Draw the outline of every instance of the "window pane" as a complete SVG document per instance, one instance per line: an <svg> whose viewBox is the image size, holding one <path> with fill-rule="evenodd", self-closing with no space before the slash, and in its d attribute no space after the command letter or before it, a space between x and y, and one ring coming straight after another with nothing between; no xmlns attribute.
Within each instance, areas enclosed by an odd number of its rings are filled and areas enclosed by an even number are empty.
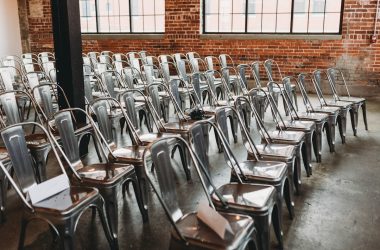
<svg viewBox="0 0 380 250"><path fill-rule="evenodd" d="M158 15L164 15L165 13L165 0L155 0L155 14Z"/></svg>
<svg viewBox="0 0 380 250"><path fill-rule="evenodd" d="M230 14L222 14L220 15L219 16L219 32L231 32L232 20L232 15Z"/></svg>
<svg viewBox="0 0 380 250"><path fill-rule="evenodd" d="M230 0L219 0L219 13L232 13L232 1Z"/></svg>
<svg viewBox="0 0 380 250"><path fill-rule="evenodd" d="M278 0L277 14L278 13L291 13L291 9L292 1L290 0Z"/></svg>
<svg viewBox="0 0 380 250"><path fill-rule="evenodd" d="M141 16L132 16L132 31L135 32L143 32L143 27L144 29L143 22L143 17Z"/></svg>
<svg viewBox="0 0 380 250"><path fill-rule="evenodd" d="M297 13L299 14L294 14L293 19L293 32L298 33L305 33L307 32L308 18L308 14L306 13Z"/></svg>
<svg viewBox="0 0 380 250"><path fill-rule="evenodd" d="M127 1L120 0L119 4L120 8L120 15L129 15L129 2Z"/></svg>
<svg viewBox="0 0 380 250"><path fill-rule="evenodd" d="M143 9L142 0L130 0L131 4L131 11L132 15L142 15L143 13Z"/></svg>
<svg viewBox="0 0 380 250"><path fill-rule="evenodd" d="M91 32L96 32L96 17L90 17L92 18L88 18L87 20L88 30L86 31Z"/></svg>
<svg viewBox="0 0 380 250"><path fill-rule="evenodd" d="M339 32L340 14L341 13L326 13L325 16L325 21L324 32L331 33L337 33Z"/></svg>
<svg viewBox="0 0 380 250"><path fill-rule="evenodd" d="M118 16L114 17L116 16L110 16L109 18L110 28L110 32L120 32L120 27L119 18Z"/></svg>
<svg viewBox="0 0 380 250"><path fill-rule="evenodd" d="M262 4L263 0L248 0L248 13L261 13L262 11Z"/></svg>
<svg viewBox="0 0 380 250"><path fill-rule="evenodd" d="M155 10L154 1L150 0L142 0L143 4L143 14L146 15L154 15Z"/></svg>
<svg viewBox="0 0 380 250"><path fill-rule="evenodd" d="M155 32L155 19L153 15L149 15L151 16L144 16L144 32Z"/></svg>
<svg viewBox="0 0 380 250"><path fill-rule="evenodd" d="M164 32L165 30L165 16L163 15L158 15L154 18L156 18L156 24L155 22L156 28L156 32Z"/></svg>
<svg viewBox="0 0 380 250"><path fill-rule="evenodd" d="M266 32L271 33L275 32L276 26L276 14L263 14L262 21L262 32Z"/></svg>
<svg viewBox="0 0 380 250"><path fill-rule="evenodd" d="M341 10L341 0L326 0L326 12L340 12Z"/></svg>
<svg viewBox="0 0 380 250"><path fill-rule="evenodd" d="M310 12L317 13L323 13L325 8L325 0L311 0Z"/></svg>
<svg viewBox="0 0 380 250"><path fill-rule="evenodd" d="M98 0L98 15L101 16L106 16L108 15L108 11L109 5L108 0Z"/></svg>
<svg viewBox="0 0 380 250"><path fill-rule="evenodd" d="M294 0L294 13L307 13L309 8L309 0Z"/></svg>
<svg viewBox="0 0 380 250"><path fill-rule="evenodd" d="M276 32L287 33L291 32L290 31L291 14L290 13L288 14L277 14L277 27Z"/></svg>
<svg viewBox="0 0 380 250"><path fill-rule="evenodd" d="M321 33L323 32L323 28L324 14L316 13L310 13L309 18L309 25L308 32L311 33Z"/></svg>
<svg viewBox="0 0 380 250"><path fill-rule="evenodd" d="M123 32L130 32L130 25L129 16L121 16L120 19L120 31Z"/></svg>
<svg viewBox="0 0 380 250"><path fill-rule="evenodd" d="M109 32L109 21L108 16L100 16L102 17L98 17L99 23L99 32Z"/></svg>
<svg viewBox="0 0 380 250"><path fill-rule="evenodd" d="M234 14L233 17L233 23L232 32L245 32L245 14Z"/></svg>
<svg viewBox="0 0 380 250"><path fill-rule="evenodd" d="M260 14L248 14L248 24L247 31L250 32L261 32L261 19L262 15Z"/></svg>
<svg viewBox="0 0 380 250"><path fill-rule="evenodd" d="M234 0L233 3L233 13L245 13L245 7L246 1L244 0Z"/></svg>
<svg viewBox="0 0 380 250"><path fill-rule="evenodd" d="M277 0L263 0L263 13L276 13L277 7ZM280 0L278 1L283 1L281 0Z"/></svg>
<svg viewBox="0 0 380 250"><path fill-rule="evenodd" d="M205 15L205 26L206 32L218 32L218 15L216 14Z"/></svg>

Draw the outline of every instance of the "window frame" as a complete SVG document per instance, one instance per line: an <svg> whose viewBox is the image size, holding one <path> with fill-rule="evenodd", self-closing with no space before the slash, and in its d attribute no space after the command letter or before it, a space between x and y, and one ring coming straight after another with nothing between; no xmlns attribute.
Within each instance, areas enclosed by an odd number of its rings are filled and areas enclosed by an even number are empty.
<svg viewBox="0 0 380 250"><path fill-rule="evenodd" d="M160 32L155 32L151 31L145 32L135 32L133 31L132 16L131 1L133 0L117 0L120 1L128 1L129 9L128 7L129 13L129 32L123 31L116 32L114 31L105 32L103 31L99 31L99 24L100 20L99 16L98 1L100 0L93 0L95 4L95 14L94 18L96 19L96 30L94 33L93 31L87 32L83 32L81 26L81 35L87 36L102 35L108 35L112 36L116 35L160 35L165 34L165 23L164 26L164 31ZM165 0L164 1L164 13L163 15L165 20L166 13L165 4ZM162 14L158 14L154 13L154 17L158 16L162 16ZM82 17L86 17L87 16L82 16L82 13L80 13L80 19L82 19ZM155 30L157 26L156 23L156 19L155 21ZM152 1L150 0L142 0L142 2L145 1ZM146 15L142 14L141 16L142 18ZM86 1L92 1L90 0L84 0L84 3ZM79 0L79 2L82 2L83 0ZM114 15L120 17L120 13L119 15ZM155 4L155 0L153 0L154 2Z"/></svg>
<svg viewBox="0 0 380 250"><path fill-rule="evenodd" d="M233 34L240 35L271 35L278 36L276 35L303 36L316 36L321 35L325 36L330 36L342 35L344 8L345 0L341 0L339 26L339 31L337 32L293 32L293 21L295 12L294 11L294 4L295 0L291 0L290 24L290 32L248 32L248 0L245 0L245 23L244 32L214 32L206 31L206 0L202 0L201 7L202 12L201 15L201 33L205 35L235 35ZM326 0L325 1L324 10L323 14L325 20L326 10ZM304 13L308 15L308 16L314 12L310 11L309 12ZM218 15L222 14L218 11ZM282 1L278 0L276 1ZM323 25L324 28L324 22ZM264 1L266 0L261 0Z"/></svg>

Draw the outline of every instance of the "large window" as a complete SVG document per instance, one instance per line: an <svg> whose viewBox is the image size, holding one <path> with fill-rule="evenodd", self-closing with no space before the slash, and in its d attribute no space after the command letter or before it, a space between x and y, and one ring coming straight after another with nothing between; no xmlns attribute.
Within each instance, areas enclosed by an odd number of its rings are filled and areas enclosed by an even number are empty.
<svg viewBox="0 0 380 250"><path fill-rule="evenodd" d="M306 34L341 34L341 22L343 6L343 0L203 0L203 33L265 33Z"/></svg>
<svg viewBox="0 0 380 250"><path fill-rule="evenodd" d="M165 26L165 0L80 0L80 5L81 27L82 33L163 33Z"/></svg>

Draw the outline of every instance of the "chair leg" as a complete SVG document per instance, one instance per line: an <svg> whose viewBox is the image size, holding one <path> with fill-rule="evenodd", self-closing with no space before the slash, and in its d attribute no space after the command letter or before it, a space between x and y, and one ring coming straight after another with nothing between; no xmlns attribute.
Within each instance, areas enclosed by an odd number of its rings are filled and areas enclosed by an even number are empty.
<svg viewBox="0 0 380 250"><path fill-rule="evenodd" d="M101 221L104 232L109 243L111 249L118 249L118 240L117 238L113 238L111 230L107 220L105 207L103 198L101 196L97 203L96 208L98 211L99 217Z"/></svg>
<svg viewBox="0 0 380 250"><path fill-rule="evenodd" d="M288 179L287 179L284 184L283 192L284 192L283 196L288 210L290 219L293 219L294 217L294 202L292 197L293 197L291 186L291 182L290 184Z"/></svg>
<svg viewBox="0 0 380 250"><path fill-rule="evenodd" d="M315 132L313 135L312 142L313 140L313 146L314 154L316 158L316 162L320 163L321 161L321 156L322 138L322 129L321 124L317 124L317 127Z"/></svg>
<svg viewBox="0 0 380 250"><path fill-rule="evenodd" d="M335 117L334 115L330 115L329 118L328 122L325 126L325 128L327 139L329 145L330 153L335 152Z"/></svg>
<svg viewBox="0 0 380 250"><path fill-rule="evenodd" d="M145 211L146 217L145 219L143 216L143 222L148 222L149 218L148 213L148 191L148 186L146 182L145 176L143 171L142 166L135 166L135 171L137 179L137 182L139 186L140 195L141 203L146 212ZM136 193L135 185L134 188L134 189ZM126 189L122 190L125 191L125 190Z"/></svg>
<svg viewBox="0 0 380 250"><path fill-rule="evenodd" d="M351 123L354 136L358 135L357 134L356 120L357 118L356 119L357 114L357 110L354 109L356 109L354 104L354 107L349 110L350 114Z"/></svg>
<svg viewBox="0 0 380 250"><path fill-rule="evenodd" d="M230 124L231 128L234 141L234 143L237 143L238 140L237 136L237 132L238 126L237 117L234 115L233 115L229 117L230 121Z"/></svg>
<svg viewBox="0 0 380 250"><path fill-rule="evenodd" d="M101 194L104 199L106 209L107 219L110 225L111 232L113 236L113 238L117 239L118 237L118 212L119 208L118 204L119 198L118 186L115 187L100 189L99 190Z"/></svg>
<svg viewBox="0 0 380 250"><path fill-rule="evenodd" d="M312 133L308 134L306 134L304 146L302 148L302 154L304 165L307 175L307 177L309 177L311 173L310 174L311 168L311 157L312 137Z"/></svg>
<svg viewBox="0 0 380 250"><path fill-rule="evenodd" d="M139 209L141 213L143 220L144 224L146 222L148 222L148 213L147 208L144 203L144 201L142 195L142 191L139 184L138 180L135 174L131 178L132 183L135 193L135 195Z"/></svg>
<svg viewBox="0 0 380 250"><path fill-rule="evenodd" d="M341 112L341 115L338 116L337 121L340 135L342 143L343 144L345 144L345 140L346 134L345 135L346 129L346 115Z"/></svg>
<svg viewBox="0 0 380 250"><path fill-rule="evenodd" d="M367 116L366 109L366 102L365 100L362 104L363 122L364 121L365 126L365 130L368 130Z"/></svg>
<svg viewBox="0 0 380 250"><path fill-rule="evenodd" d="M64 224L58 225L56 227L59 233L61 248L67 250L74 250L75 230L74 231L75 226L75 222L74 218L69 218Z"/></svg>
<svg viewBox="0 0 380 250"><path fill-rule="evenodd" d="M272 221L274 229L275 234L279 244L279 248L282 249L283 249L283 234L282 229L280 207L274 206L272 213Z"/></svg>
<svg viewBox="0 0 380 250"><path fill-rule="evenodd" d="M24 248L24 244L26 233L27 228L29 221L29 220L24 217L22 217L21 222L21 227L19 239L18 249L20 250Z"/></svg>
<svg viewBox="0 0 380 250"><path fill-rule="evenodd" d="M269 250L270 240L270 225L268 215L264 215L266 216L258 216L254 218L255 224L257 231L258 235L258 239L259 249L264 250Z"/></svg>

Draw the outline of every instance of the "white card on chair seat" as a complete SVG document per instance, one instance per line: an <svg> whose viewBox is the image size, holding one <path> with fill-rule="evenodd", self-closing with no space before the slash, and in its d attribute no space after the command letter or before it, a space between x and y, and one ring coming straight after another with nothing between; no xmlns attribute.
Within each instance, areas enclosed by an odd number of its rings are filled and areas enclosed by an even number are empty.
<svg viewBox="0 0 380 250"><path fill-rule="evenodd" d="M197 217L204 223L214 231L220 238L225 239L228 234L233 234L233 232L231 227L228 221L216 211L209 206L207 202L201 202L198 207Z"/></svg>
<svg viewBox="0 0 380 250"><path fill-rule="evenodd" d="M64 174L55 177L29 188L28 193L32 204L35 204L41 201L57 194L66 189L70 188L70 185L68 177Z"/></svg>

